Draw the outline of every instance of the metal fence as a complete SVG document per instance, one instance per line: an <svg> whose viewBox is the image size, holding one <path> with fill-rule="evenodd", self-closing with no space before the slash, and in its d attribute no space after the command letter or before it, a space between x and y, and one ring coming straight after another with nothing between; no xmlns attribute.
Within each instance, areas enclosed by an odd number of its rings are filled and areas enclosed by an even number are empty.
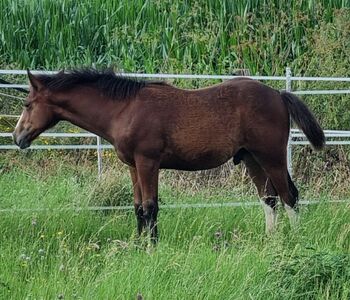
<svg viewBox="0 0 350 300"><path fill-rule="evenodd" d="M315 81L338 82L350 82L350 78L344 77L308 77L292 76L291 70L287 66L285 76L245 76L253 79L265 81L285 81L286 90L294 93L298 95L311 95L350 94L350 89L332 90L301 90L292 91L292 81ZM62 137L66 138L79 137L90 137L96 138L96 144L74 145L32 145L29 149L97 149L98 171L100 175L102 171L102 150L114 148L111 145L103 144L100 137L90 133L43 133L41 137ZM242 76L220 75L200 75L178 74L149 74L127 73L120 73L120 75L125 75L129 77L143 78L176 79L217 79L226 80ZM325 130L325 134L327 139L326 145L346 145L350 144L350 131L338 130ZM292 174L292 145L306 145L308 143L303 134L297 129L291 129L291 132L288 145L288 156L287 156L289 172ZM0 75L26 75L26 70L0 70ZM0 84L0 88L29 88L28 84ZM0 145L0 150L19 149L14 145ZM55 74L55 71L33 71L34 75L42 73L49 74ZM11 137L10 133L0 133L0 137Z"/></svg>
<svg viewBox="0 0 350 300"><path fill-rule="evenodd" d="M350 94L350 89L326 90L292 90L292 81L312 81L335 82L350 82L350 78L344 77L308 77L292 76L290 68L286 68L285 76L244 76L252 79L264 81L284 81L286 90L298 95L315 95ZM61 138L95 138L95 143L79 145L68 144L54 145L32 145L29 149L35 150L54 149L90 149L97 151L97 166L99 177L102 172L102 151L108 149L113 149L112 145L103 143L100 137L94 134L86 132L80 133L43 133L40 137ZM121 73L118 75L124 75L129 77L142 78L175 79L215 79L226 80L243 76L219 75L200 75L178 74L149 74L127 73ZM350 131L342 130L325 130L326 141L326 145L350 145ZM287 157L289 171L292 175L292 145L305 145L309 144L304 134L297 129L291 129L291 132L288 145L288 153ZM26 70L0 70L0 75L26 75ZM28 84L0 84L0 88L4 88L8 89L15 88L29 88ZM6 144L8 145L0 145L0 150L17 150L18 146ZM55 74L55 71L32 71L33 75L42 73L49 74ZM11 133L0 133L0 137L12 138ZM12 98L21 99L13 95ZM1 95L10 96L6 94L1 93ZM8 117L19 117L13 116L5 115ZM233 207L238 204L232 204ZM316 202L308 202L309 204ZM202 204L198 207L203 207ZM219 207L223 206L218 204Z"/></svg>

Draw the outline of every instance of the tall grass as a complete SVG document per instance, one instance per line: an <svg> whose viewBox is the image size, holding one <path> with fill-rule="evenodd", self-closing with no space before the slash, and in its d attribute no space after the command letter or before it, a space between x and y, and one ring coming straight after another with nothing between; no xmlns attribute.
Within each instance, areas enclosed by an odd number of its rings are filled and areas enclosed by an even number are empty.
<svg viewBox="0 0 350 300"><path fill-rule="evenodd" d="M105 1L99 0L78 2L70 0L53 1L49 0L31 1L19 0L15 1L1 0L0 5L1 16L0 21L0 57L3 65L14 65L33 68L58 68L81 64L114 65L127 70L149 72L165 71L170 72L231 73L236 68L248 68L251 72L271 75L283 72L284 67L306 51L308 46L307 42L312 36L312 29L322 22L332 22L335 10L350 6L349 0L327 1L267 1L263 0L239 1L217 1L213 0L195 1L126 1Z"/></svg>
<svg viewBox="0 0 350 300"><path fill-rule="evenodd" d="M349 258L350 248L349 207L345 205L325 204L303 208L300 228L294 232L290 230L289 223L283 214L279 220L279 229L273 237L267 238L264 234L264 217L261 208L236 208L214 209L161 210L159 219L160 241L156 248L145 247L135 236L135 219L132 211L107 214L95 212L59 212L55 211L18 213L0 212L0 299L135 299L138 292L146 299L348 299L350 295L350 279ZM17 161L17 167L3 168L0 174L0 208L21 207L48 207L52 209L85 204L87 198L96 196L94 187L100 185L87 166L77 165L73 168L66 163L57 163L49 168L45 162L34 169L29 165L20 168L21 161ZM179 203L190 202L197 192L193 191L192 197L180 192L173 200ZM120 184L124 182L124 178L116 177ZM127 192L124 200L131 201Z"/></svg>

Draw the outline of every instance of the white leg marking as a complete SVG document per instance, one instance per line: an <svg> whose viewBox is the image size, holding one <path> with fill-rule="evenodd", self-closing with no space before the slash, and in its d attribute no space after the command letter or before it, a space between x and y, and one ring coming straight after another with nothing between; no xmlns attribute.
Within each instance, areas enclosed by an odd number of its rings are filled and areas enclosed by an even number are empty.
<svg viewBox="0 0 350 300"><path fill-rule="evenodd" d="M292 228L296 228L299 222L299 216L296 210L293 208L287 205L285 205L285 209L287 213L290 223Z"/></svg>
<svg viewBox="0 0 350 300"><path fill-rule="evenodd" d="M266 228L266 233L269 234L270 234L275 230L277 221L277 217L276 210L274 209L270 206L266 204L264 200L260 200L264 209L265 214Z"/></svg>

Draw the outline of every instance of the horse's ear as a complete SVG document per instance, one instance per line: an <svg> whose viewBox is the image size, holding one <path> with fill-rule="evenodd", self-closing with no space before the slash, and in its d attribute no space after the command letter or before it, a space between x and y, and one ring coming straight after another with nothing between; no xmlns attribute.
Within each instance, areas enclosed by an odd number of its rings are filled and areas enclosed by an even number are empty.
<svg viewBox="0 0 350 300"><path fill-rule="evenodd" d="M39 91L38 90L43 87L42 83L40 82L36 76L31 73L29 69L27 69L27 74L31 85L35 91Z"/></svg>

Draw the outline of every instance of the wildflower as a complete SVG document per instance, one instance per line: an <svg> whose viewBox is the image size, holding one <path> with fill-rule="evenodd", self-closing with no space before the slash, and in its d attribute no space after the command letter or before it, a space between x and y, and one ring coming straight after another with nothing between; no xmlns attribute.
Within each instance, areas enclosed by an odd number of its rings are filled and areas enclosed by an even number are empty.
<svg viewBox="0 0 350 300"><path fill-rule="evenodd" d="M212 249L213 249L213 251L217 252L221 250L221 247L218 245L214 245Z"/></svg>
<svg viewBox="0 0 350 300"><path fill-rule="evenodd" d="M217 231L217 233L216 231L214 235L216 239L219 239L223 237L223 232L221 231Z"/></svg>
<svg viewBox="0 0 350 300"><path fill-rule="evenodd" d="M139 292L137 295L137 300L143 300L144 299L141 293Z"/></svg>
<svg viewBox="0 0 350 300"><path fill-rule="evenodd" d="M23 254L20 255L20 259L24 261L29 261L30 260L30 256L27 256L27 255L23 253Z"/></svg>
<svg viewBox="0 0 350 300"><path fill-rule="evenodd" d="M93 250L100 250L100 245L99 247L98 243L90 243L89 245L90 247L89 248Z"/></svg>
<svg viewBox="0 0 350 300"><path fill-rule="evenodd" d="M62 272L64 271L65 267L62 263L59 268L59 271Z"/></svg>
<svg viewBox="0 0 350 300"><path fill-rule="evenodd" d="M59 299L64 299L64 295L62 294L60 294L56 297Z"/></svg>
<svg viewBox="0 0 350 300"><path fill-rule="evenodd" d="M63 231L59 231L58 233L57 231L57 236L62 236L63 235Z"/></svg>
<svg viewBox="0 0 350 300"><path fill-rule="evenodd" d="M45 250L43 249L39 249L38 252L40 256L43 256L45 254Z"/></svg>
<svg viewBox="0 0 350 300"><path fill-rule="evenodd" d="M36 226L37 225L37 221L34 217L34 220L33 218L31 222L32 226Z"/></svg>

